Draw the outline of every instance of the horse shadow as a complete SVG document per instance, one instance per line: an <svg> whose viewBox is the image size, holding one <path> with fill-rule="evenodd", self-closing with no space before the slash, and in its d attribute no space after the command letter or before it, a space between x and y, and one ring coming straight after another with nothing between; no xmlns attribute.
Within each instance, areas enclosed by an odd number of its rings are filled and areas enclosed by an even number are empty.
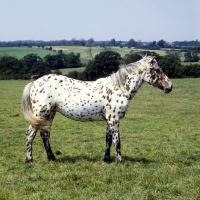
<svg viewBox="0 0 200 200"><path fill-rule="evenodd" d="M64 156L56 159L56 162L60 162L62 163L66 162L71 163L75 163L79 161L84 160L88 162L96 162L100 161L99 157L90 157L81 155L79 156Z"/></svg>
<svg viewBox="0 0 200 200"><path fill-rule="evenodd" d="M157 161L144 158L145 157L137 158L139 157L135 158L128 156L123 156L124 163L125 162L138 163L149 164L157 162Z"/></svg>
<svg viewBox="0 0 200 200"><path fill-rule="evenodd" d="M88 162L99 162L99 161L103 162L103 158L97 157L90 157L81 155L79 156L64 156L56 159L56 163L57 162L65 163L63 162L75 163L79 161L84 160ZM139 163L148 164L157 162L157 161L144 158L144 157L139 158L135 158L128 156L123 156L123 160L122 164L123 163L129 162L133 164L135 163ZM116 162L116 158L114 156L110 158L113 160L109 163L114 163Z"/></svg>

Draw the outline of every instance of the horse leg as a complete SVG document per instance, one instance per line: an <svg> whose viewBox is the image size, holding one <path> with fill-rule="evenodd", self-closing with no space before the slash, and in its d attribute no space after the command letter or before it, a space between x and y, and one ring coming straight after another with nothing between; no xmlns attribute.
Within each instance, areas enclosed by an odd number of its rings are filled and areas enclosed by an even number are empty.
<svg viewBox="0 0 200 200"><path fill-rule="evenodd" d="M119 125L119 121L115 120L114 122L111 122L107 124L106 139L106 147L104 159L105 162L109 162L111 161L110 154L110 148L113 141L115 148L116 152L116 156L117 162L122 162L122 160L120 148L121 148L120 141Z"/></svg>
<svg viewBox="0 0 200 200"><path fill-rule="evenodd" d="M113 136L113 142L115 147L116 153L116 158L118 163L121 163L122 162L121 151L120 152L121 147L120 140L120 136L119 131L115 130Z"/></svg>
<svg viewBox="0 0 200 200"><path fill-rule="evenodd" d="M44 147L46 151L48 160L50 161L51 159L52 161L56 160L56 159L52 151L50 144L50 131L46 130L41 130L40 133L40 135L43 141ZM48 120L50 123L51 124L55 116L56 112L56 111L53 110L53 112L52 110L48 117Z"/></svg>
<svg viewBox="0 0 200 200"><path fill-rule="evenodd" d="M26 133L26 155L25 162L27 163L31 163L33 162L32 151L32 144L35 137L38 129L34 126L30 125Z"/></svg>
<svg viewBox="0 0 200 200"><path fill-rule="evenodd" d="M105 154L103 160L104 162L108 162L108 163L112 161L110 155L110 148L112 144L112 133L110 131L109 125L107 125L106 134L106 147Z"/></svg>
<svg viewBox="0 0 200 200"><path fill-rule="evenodd" d="M48 131L42 131L41 130L40 135L42 138L43 142L47 155L48 160L54 160L52 161L56 160L56 159L53 153L51 148L49 138L50 140L50 132Z"/></svg>

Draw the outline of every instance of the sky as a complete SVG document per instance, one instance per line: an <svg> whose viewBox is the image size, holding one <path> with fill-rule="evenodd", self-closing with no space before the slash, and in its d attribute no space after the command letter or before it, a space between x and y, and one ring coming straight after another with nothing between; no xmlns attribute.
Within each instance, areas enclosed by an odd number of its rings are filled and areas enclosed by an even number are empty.
<svg viewBox="0 0 200 200"><path fill-rule="evenodd" d="M168 42L181 41L200 40L200 0L0 0L0 41L31 40L42 40L46 41L53 40L71 40L72 38L89 40L92 37L95 41L115 39L117 41L128 41L131 39L145 41L158 41L162 39Z"/></svg>

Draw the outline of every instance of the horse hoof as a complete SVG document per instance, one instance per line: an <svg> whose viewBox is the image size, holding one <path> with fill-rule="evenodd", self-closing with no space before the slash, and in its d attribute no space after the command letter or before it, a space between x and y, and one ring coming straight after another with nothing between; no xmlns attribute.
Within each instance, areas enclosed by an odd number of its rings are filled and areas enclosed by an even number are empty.
<svg viewBox="0 0 200 200"><path fill-rule="evenodd" d="M121 159L119 161L117 158L117 163L120 163L121 164L125 162Z"/></svg>
<svg viewBox="0 0 200 200"><path fill-rule="evenodd" d="M56 160L55 156L50 157L46 158L49 160L47 161L55 161Z"/></svg>
<svg viewBox="0 0 200 200"><path fill-rule="evenodd" d="M112 161L112 159L108 156L104 156L103 161L109 163L113 162Z"/></svg>
<svg viewBox="0 0 200 200"><path fill-rule="evenodd" d="M33 159L31 159L25 158L25 163L29 163L32 164L33 163Z"/></svg>

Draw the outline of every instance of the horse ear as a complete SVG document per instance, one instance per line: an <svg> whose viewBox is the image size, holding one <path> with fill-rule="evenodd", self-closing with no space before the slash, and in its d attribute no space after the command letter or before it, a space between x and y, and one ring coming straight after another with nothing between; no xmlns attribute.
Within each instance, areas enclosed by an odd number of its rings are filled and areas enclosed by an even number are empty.
<svg viewBox="0 0 200 200"><path fill-rule="evenodd" d="M150 60L151 61L149 62L153 64L155 57L156 56L152 56Z"/></svg>
<svg viewBox="0 0 200 200"><path fill-rule="evenodd" d="M154 60L155 56L152 56L150 59L149 63L152 65L154 64Z"/></svg>

